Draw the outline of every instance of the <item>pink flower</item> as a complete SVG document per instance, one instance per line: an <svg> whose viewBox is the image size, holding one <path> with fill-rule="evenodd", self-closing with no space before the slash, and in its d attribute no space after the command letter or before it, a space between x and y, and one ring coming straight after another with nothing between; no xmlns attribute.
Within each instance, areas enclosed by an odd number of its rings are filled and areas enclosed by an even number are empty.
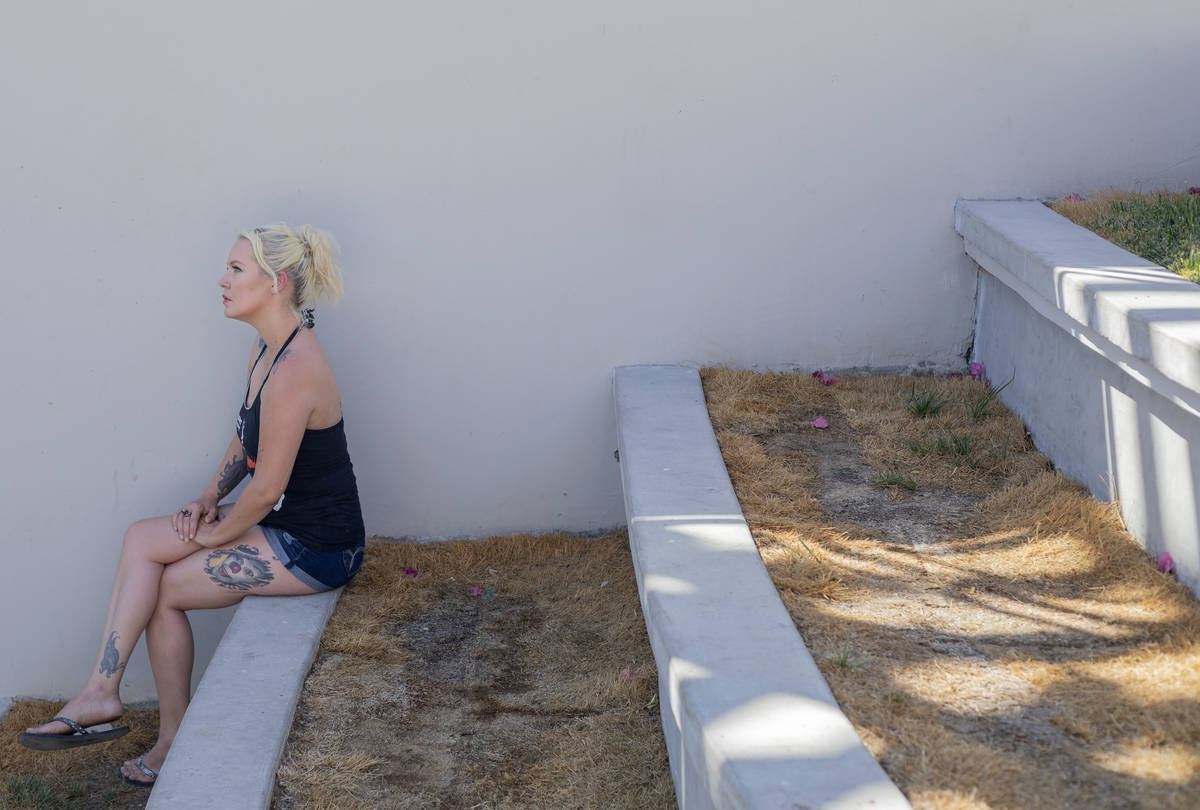
<svg viewBox="0 0 1200 810"><path fill-rule="evenodd" d="M1066 199L1073 201L1079 201L1083 198L1077 193L1071 193Z"/></svg>
<svg viewBox="0 0 1200 810"><path fill-rule="evenodd" d="M480 596L483 592L483 587L476 585L470 587L469 592L470 596Z"/></svg>
<svg viewBox="0 0 1200 810"><path fill-rule="evenodd" d="M981 380L985 378L985 369L984 364L977 362L971 362L969 369L969 375L972 379Z"/></svg>
<svg viewBox="0 0 1200 810"><path fill-rule="evenodd" d="M1188 188L1189 195L1200 195L1200 187L1193 186Z"/></svg>
<svg viewBox="0 0 1200 810"><path fill-rule="evenodd" d="M830 426L828 421L823 417L819 417L811 423L814 428L819 429L828 429Z"/></svg>
<svg viewBox="0 0 1200 810"><path fill-rule="evenodd" d="M835 384L838 380L835 376L827 374L823 371L818 369L819 370L814 371L811 376L817 379L822 384L828 386Z"/></svg>
<svg viewBox="0 0 1200 810"><path fill-rule="evenodd" d="M633 671L629 668L624 668L621 670L620 677L624 680L634 680L634 675Z"/></svg>
<svg viewBox="0 0 1200 810"><path fill-rule="evenodd" d="M403 570L403 575L407 577L417 577L418 573L417 569L409 567L405 567Z"/></svg>
<svg viewBox="0 0 1200 810"><path fill-rule="evenodd" d="M1160 570L1164 573L1171 573L1175 568L1174 560L1168 551L1163 551L1158 556L1157 560Z"/></svg>

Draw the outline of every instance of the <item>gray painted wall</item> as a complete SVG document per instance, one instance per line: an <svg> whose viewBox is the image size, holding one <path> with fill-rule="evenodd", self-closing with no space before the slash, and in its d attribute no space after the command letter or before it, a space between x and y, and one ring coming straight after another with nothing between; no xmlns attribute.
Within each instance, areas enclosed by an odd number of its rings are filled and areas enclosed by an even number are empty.
<svg viewBox="0 0 1200 810"><path fill-rule="evenodd" d="M67 694L90 667L122 531L136 517L170 511L204 485L229 437L253 335L221 318L216 282L235 230L266 221L312 222L334 231L344 246L347 299L318 313L318 328L339 375L369 530L390 535L447 536L612 526L623 520L609 383L612 366L648 362L776 366L953 364L971 340L975 273L951 224L956 197L1049 195L1108 186L1181 188L1200 175L1200 109L1191 103L1200 12L1190 0L1081 4L1064 0L981 5L956 2L827 4L685 2L384 4L246 1L7 4L0 8L0 80L6 125L0 128L0 227L7 238L0 329L6 370L3 493L10 578L0 597L0 694ZM149 672L140 658L128 670L126 697L150 695Z"/></svg>

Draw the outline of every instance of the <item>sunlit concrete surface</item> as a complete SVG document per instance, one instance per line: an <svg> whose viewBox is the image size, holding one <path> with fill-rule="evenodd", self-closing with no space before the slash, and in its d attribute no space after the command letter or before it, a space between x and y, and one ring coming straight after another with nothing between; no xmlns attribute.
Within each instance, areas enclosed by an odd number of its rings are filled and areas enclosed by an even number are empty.
<svg viewBox="0 0 1200 810"><path fill-rule="evenodd" d="M966 252L981 268L977 300L975 353L996 385L1014 378L999 398L1025 421L1038 447L1067 475L1084 484L1098 499L1118 499L1126 526L1153 556L1169 551L1180 579L1200 594L1200 509L1195 486L1200 477L1200 287L1112 244L1034 201L960 201L956 205L956 228L963 238Z"/></svg>
<svg viewBox="0 0 1200 810"><path fill-rule="evenodd" d="M785 609L761 561L733 491L710 424L697 371L674 366L632 366L613 371L620 459L631 544L645 618L658 669L662 719L679 806L685 810L728 808L837 810L907 808L908 803L869 753L838 706Z"/></svg>
<svg viewBox="0 0 1200 810"><path fill-rule="evenodd" d="M147 810L265 810L270 807L277 766L291 727L295 708L325 627L341 593L341 588L326 593L294 597L248 597L240 604L201 681L147 804Z"/></svg>

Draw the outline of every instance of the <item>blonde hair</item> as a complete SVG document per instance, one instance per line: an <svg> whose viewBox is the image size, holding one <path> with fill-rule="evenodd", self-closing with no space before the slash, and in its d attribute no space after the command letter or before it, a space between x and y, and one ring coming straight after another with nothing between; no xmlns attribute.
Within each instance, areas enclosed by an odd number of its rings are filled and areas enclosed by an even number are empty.
<svg viewBox="0 0 1200 810"><path fill-rule="evenodd" d="M261 269L276 283L279 273L285 273L292 283L292 290L289 302L299 321L306 326L312 326L315 306L320 297L334 303L341 297L343 290L341 270L335 261L336 245L331 235L310 225L302 225L295 229L281 223L256 228L239 233L239 237L247 240Z"/></svg>

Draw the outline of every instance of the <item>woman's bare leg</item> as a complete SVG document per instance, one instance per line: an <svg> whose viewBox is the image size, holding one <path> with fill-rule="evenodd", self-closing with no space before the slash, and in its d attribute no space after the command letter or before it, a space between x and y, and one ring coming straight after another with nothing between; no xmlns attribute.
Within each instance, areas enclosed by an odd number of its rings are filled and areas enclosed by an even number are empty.
<svg viewBox="0 0 1200 810"><path fill-rule="evenodd" d="M190 700L192 671L194 660L194 644L192 630L185 611L166 607L161 599L146 629L146 641L157 693L160 722L158 747L165 744L162 754L170 747Z"/></svg>
<svg viewBox="0 0 1200 810"><path fill-rule="evenodd" d="M154 746L142 756L144 765L156 771L160 769L173 742L190 698L190 679L192 664L192 637L185 610L225 607L237 603L246 595L297 595L314 593L311 588L298 580L278 561L260 529L254 527L232 543L216 549L205 549L166 567L161 576L160 595L147 631L147 641L159 699L160 724L159 737ZM121 774L134 781L149 781L133 759L121 766ZM217 568L224 571L225 581L216 573Z"/></svg>
<svg viewBox="0 0 1200 810"><path fill-rule="evenodd" d="M110 599L108 613L95 666L83 688L59 713L86 727L118 718L124 710L118 690L125 667L137 641L154 612L159 592L159 583L165 566L200 551L203 547L191 542L181 542L171 527L171 517L160 517L140 521L132 525L126 532ZM28 730L35 733L70 733L70 728L58 721Z"/></svg>

